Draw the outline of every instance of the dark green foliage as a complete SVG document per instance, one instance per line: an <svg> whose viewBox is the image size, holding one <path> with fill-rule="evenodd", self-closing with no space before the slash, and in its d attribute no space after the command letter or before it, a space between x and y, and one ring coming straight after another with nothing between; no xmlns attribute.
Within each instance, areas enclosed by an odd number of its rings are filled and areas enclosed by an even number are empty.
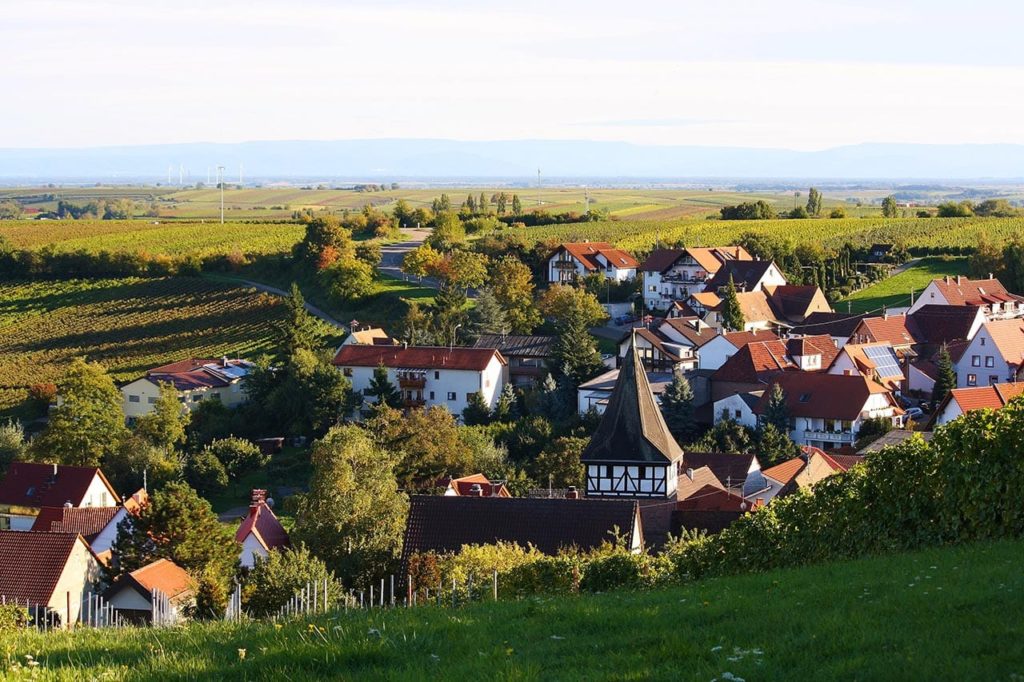
<svg viewBox="0 0 1024 682"><path fill-rule="evenodd" d="M754 443L750 429L723 414L710 430L703 435L690 449L708 452L739 453L750 453L753 449Z"/></svg>
<svg viewBox="0 0 1024 682"><path fill-rule="evenodd" d="M249 472L266 465L270 461L270 456L262 452L258 446L247 440L234 437L230 437L225 439L215 440L204 449L214 455L218 461L222 463L229 478L235 479Z"/></svg>
<svg viewBox="0 0 1024 682"><path fill-rule="evenodd" d="M892 428L891 420L887 418L877 417L864 419L857 434L857 439L854 448L858 450L864 447L890 431Z"/></svg>
<svg viewBox="0 0 1024 682"><path fill-rule="evenodd" d="M186 481L202 496L207 497L223 491L229 485L228 473L223 464L212 450L208 447L188 456L184 472Z"/></svg>
<svg viewBox="0 0 1024 682"><path fill-rule="evenodd" d="M318 602L321 606L332 605L340 600L342 596L334 575L329 571L323 561L311 553L308 548L301 545L272 552L264 559L258 559L246 578L243 596L244 605L247 613L255 617L265 617L275 615L288 600L312 583L317 586ZM327 594L323 594L326 585Z"/></svg>
<svg viewBox="0 0 1024 682"><path fill-rule="evenodd" d="M936 411L940 404L946 397L951 390L957 387L957 378L947 346L944 344L940 349L937 358L937 376L933 388L931 397Z"/></svg>
<svg viewBox="0 0 1024 682"><path fill-rule="evenodd" d="M774 219L776 215L775 211L770 204L762 200L754 202L746 202L733 206L725 206L720 209L720 215L723 220L751 220Z"/></svg>
<svg viewBox="0 0 1024 682"><path fill-rule="evenodd" d="M1004 246L1002 262L1003 266L1000 272L1001 281L1011 292L1024 292L1024 238L1017 234L1013 239Z"/></svg>
<svg viewBox="0 0 1024 682"><path fill-rule="evenodd" d="M379 365L375 370L370 382L367 394L374 397L374 404L379 405L386 405L393 408L401 408L403 403L402 395L399 389L393 385L388 377L388 369L383 365Z"/></svg>
<svg viewBox="0 0 1024 682"><path fill-rule="evenodd" d="M470 426L485 425L491 421L490 409L484 397L479 391L470 396L466 407L462 413L462 420L465 425Z"/></svg>
<svg viewBox="0 0 1024 682"><path fill-rule="evenodd" d="M682 372L675 371L671 382L662 395L661 410L667 426L678 443L690 443L695 437L697 433L697 426L694 415L694 395L689 382Z"/></svg>
<svg viewBox="0 0 1024 682"><path fill-rule="evenodd" d="M942 203L937 206L937 213L938 217L950 218L951 217L969 217L974 215L974 205L969 201L965 200L958 203L950 201Z"/></svg>
<svg viewBox="0 0 1024 682"><path fill-rule="evenodd" d="M305 300L297 284L293 283L289 295L285 300L287 311L286 319L277 325L279 336L279 358L283 359L293 354L300 349L316 352L322 348L325 336L321 324L305 309Z"/></svg>
<svg viewBox="0 0 1024 682"><path fill-rule="evenodd" d="M24 437L24 430L19 422L9 421L0 423L0 481L12 462L20 460L24 457L27 447Z"/></svg>
<svg viewBox="0 0 1024 682"><path fill-rule="evenodd" d="M501 392L494 409L493 418L498 421L503 422L513 421L517 419L521 416L519 402L515 389L511 383L506 383Z"/></svg>
<svg viewBox="0 0 1024 682"><path fill-rule="evenodd" d="M507 334L512 330L505 311L489 287L485 287L479 290L475 300L475 305L469 316L469 323L468 334L475 339L484 334Z"/></svg>
<svg viewBox="0 0 1024 682"><path fill-rule="evenodd" d="M773 425L775 430L783 434L788 434L790 429L790 417L785 394L780 384L774 383L769 390L768 398L766 402L764 412L761 418L762 422Z"/></svg>
<svg viewBox="0 0 1024 682"><path fill-rule="evenodd" d="M897 203L894 197L890 195L884 198L882 202L882 216L888 218L895 218L899 216L899 211Z"/></svg>
<svg viewBox="0 0 1024 682"><path fill-rule="evenodd" d="M819 190L811 186L808 193L808 198L806 208L806 213L811 216L820 216L822 209L822 196Z"/></svg>
<svg viewBox="0 0 1024 682"><path fill-rule="evenodd" d="M801 450L791 439L787 432L781 431L773 424L769 422L764 422L757 431L757 440L756 451L760 464L765 468L793 458L800 455Z"/></svg>
<svg viewBox="0 0 1024 682"><path fill-rule="evenodd" d="M722 300L720 313L723 327L730 331L743 331L745 327L745 320L737 295L737 290L731 274L725 286L720 290L719 295Z"/></svg>
<svg viewBox="0 0 1024 682"><path fill-rule="evenodd" d="M589 442L589 438L567 437L560 437L551 442L540 454L535 461L533 467L533 476L542 488L550 485L556 488L565 488L572 486L582 489L585 481L584 468L580 458L584 449Z"/></svg>

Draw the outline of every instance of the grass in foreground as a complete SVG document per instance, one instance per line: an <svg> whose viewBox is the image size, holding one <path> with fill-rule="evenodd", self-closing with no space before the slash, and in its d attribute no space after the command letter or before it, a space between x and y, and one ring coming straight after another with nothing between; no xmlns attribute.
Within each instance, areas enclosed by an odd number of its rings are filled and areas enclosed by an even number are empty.
<svg viewBox="0 0 1024 682"><path fill-rule="evenodd" d="M0 635L0 675L31 654L39 662L34 679L533 679L725 679L725 672L746 680L919 679L1013 680L1024 674L1024 623L1018 615L1024 611L1024 542L1014 541L941 549L702 582L683 587L640 593L624 592L585 597L538 598L452 610L430 608L338 614L290 624L201 625L169 630L88 631L47 635L31 632Z"/></svg>
<svg viewBox="0 0 1024 682"><path fill-rule="evenodd" d="M903 272L863 289L840 301L835 306L837 311L855 313L876 312L880 315L883 308L904 307L911 305L911 295L919 296L932 280L947 275L968 275L969 267L968 258L957 258L928 257L921 260Z"/></svg>

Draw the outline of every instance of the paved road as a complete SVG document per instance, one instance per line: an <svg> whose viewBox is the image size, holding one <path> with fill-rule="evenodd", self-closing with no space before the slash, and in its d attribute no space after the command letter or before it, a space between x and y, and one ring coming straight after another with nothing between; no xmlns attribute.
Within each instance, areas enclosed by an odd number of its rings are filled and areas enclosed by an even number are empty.
<svg viewBox="0 0 1024 682"><path fill-rule="evenodd" d="M309 313L340 330L347 332L348 327L338 321L329 314L307 301L304 306ZM231 280L254 288L260 291L283 297L288 297L290 293L279 288L266 284L245 279L230 278Z"/></svg>
<svg viewBox="0 0 1024 682"><path fill-rule="evenodd" d="M406 241L386 245L382 247L382 261L378 268L381 273L397 279L404 280L415 279L409 277L402 272L401 265L406 254L422 245L424 240L431 232L425 229L404 228L400 231L407 237ZM419 283L432 288L438 288L438 283L432 278L423 278Z"/></svg>

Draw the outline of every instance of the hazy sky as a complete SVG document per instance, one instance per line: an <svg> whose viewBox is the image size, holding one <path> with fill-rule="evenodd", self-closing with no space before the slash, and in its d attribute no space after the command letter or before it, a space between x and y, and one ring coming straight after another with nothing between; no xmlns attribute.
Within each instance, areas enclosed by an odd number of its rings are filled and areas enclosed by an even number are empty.
<svg viewBox="0 0 1024 682"><path fill-rule="evenodd" d="M0 0L0 61L7 98L0 108L0 147L42 147L179 142L396 137L475 139L571 138L656 143L776 147L815 149L862 142L1024 142L1024 49L1020 38L1024 4L1007 0L854 0L834 3L817 0L524 1L434 0L430 2L293 0Z"/></svg>

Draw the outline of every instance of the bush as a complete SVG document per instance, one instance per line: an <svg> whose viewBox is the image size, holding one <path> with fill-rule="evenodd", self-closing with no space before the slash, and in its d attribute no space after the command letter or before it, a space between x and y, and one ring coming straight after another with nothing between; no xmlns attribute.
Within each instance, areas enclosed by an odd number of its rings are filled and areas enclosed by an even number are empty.
<svg viewBox="0 0 1024 682"><path fill-rule="evenodd" d="M269 462L270 456L262 452L259 447L247 440L235 437L213 440L207 448L223 465L230 479L236 479L242 475L265 465Z"/></svg>
<svg viewBox="0 0 1024 682"><path fill-rule="evenodd" d="M228 471L210 448L205 448L189 457L185 470L185 480L201 495L205 497L221 492L228 486Z"/></svg>
<svg viewBox="0 0 1024 682"><path fill-rule="evenodd" d="M303 544L298 547L269 552L267 558L257 560L246 579L243 595L247 612L256 617L265 617L275 614L291 597L311 583L317 584L318 604L334 604L341 598L341 589L334 576L327 568L323 561L314 556ZM323 595L326 580L327 594Z"/></svg>
<svg viewBox="0 0 1024 682"><path fill-rule="evenodd" d="M30 621L30 616L27 609L13 604L4 604L0 606L0 633L26 627Z"/></svg>

